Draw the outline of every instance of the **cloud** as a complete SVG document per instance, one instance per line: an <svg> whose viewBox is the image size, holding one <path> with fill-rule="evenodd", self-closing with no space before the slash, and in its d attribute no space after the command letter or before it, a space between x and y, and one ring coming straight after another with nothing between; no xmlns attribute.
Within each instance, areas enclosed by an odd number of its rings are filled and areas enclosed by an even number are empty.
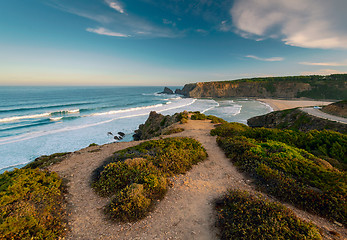
<svg viewBox="0 0 347 240"><path fill-rule="evenodd" d="M299 62L299 64L311 66L347 66L347 62L339 62L341 63L337 62Z"/></svg>
<svg viewBox="0 0 347 240"><path fill-rule="evenodd" d="M176 27L176 23L167 19L163 19L163 23L167 25L172 25L170 26Z"/></svg>
<svg viewBox="0 0 347 240"><path fill-rule="evenodd" d="M111 36L116 37L131 37L128 35L124 34L111 31L102 27L98 27L100 28L87 28L86 31L93 33L95 33L101 35Z"/></svg>
<svg viewBox="0 0 347 240"><path fill-rule="evenodd" d="M317 71L306 71L301 73L301 75L322 75L339 74L345 74L347 73L346 71L342 71L331 69L321 69Z"/></svg>
<svg viewBox="0 0 347 240"><path fill-rule="evenodd" d="M242 36L248 38L259 37L276 38L280 39L287 45L309 48L331 49L336 48L347 48L347 27L346 29L347 16L345 12L347 8L347 0L289 0L236 0L230 12L236 32Z"/></svg>
<svg viewBox="0 0 347 240"><path fill-rule="evenodd" d="M114 9L120 13L123 13L121 14L125 13L125 11L123 7L119 2L110 0L105 0L105 1L109 6L110 7Z"/></svg>
<svg viewBox="0 0 347 240"><path fill-rule="evenodd" d="M267 58L263 58L252 55L249 55L245 56L245 57L261 61L273 62L278 61L282 61L285 59L282 57L277 57Z"/></svg>

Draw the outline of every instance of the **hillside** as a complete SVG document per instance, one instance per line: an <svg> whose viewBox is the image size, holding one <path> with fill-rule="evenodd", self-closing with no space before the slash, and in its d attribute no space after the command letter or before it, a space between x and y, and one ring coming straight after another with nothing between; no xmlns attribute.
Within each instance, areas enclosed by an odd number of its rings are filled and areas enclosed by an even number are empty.
<svg viewBox="0 0 347 240"><path fill-rule="evenodd" d="M338 116L347 118L347 100L345 100L343 101L337 102L329 105L322 108L322 111L330 114Z"/></svg>
<svg viewBox="0 0 347 240"><path fill-rule="evenodd" d="M299 76L277 77L257 78L236 80L232 81L199 82L198 83L186 84L182 90L178 89L174 92L177 94L181 94L187 97L201 98L212 97L222 98L225 97L245 97L268 98L298 98L302 97L314 99L347 99L347 74L334 74L336 75L322 76Z"/></svg>

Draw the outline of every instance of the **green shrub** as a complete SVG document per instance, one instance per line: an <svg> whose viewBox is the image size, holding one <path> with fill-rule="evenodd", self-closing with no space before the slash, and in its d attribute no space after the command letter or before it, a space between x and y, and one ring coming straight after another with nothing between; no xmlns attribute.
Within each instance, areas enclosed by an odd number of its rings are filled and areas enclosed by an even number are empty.
<svg viewBox="0 0 347 240"><path fill-rule="evenodd" d="M143 185L134 183L135 184L130 185L126 187L122 190L116 193L111 202L106 208L106 213L110 215L112 219L117 219L124 222L133 221L140 219L145 217L147 213L152 201L146 196L146 192Z"/></svg>
<svg viewBox="0 0 347 240"><path fill-rule="evenodd" d="M317 229L313 224L305 222L296 217L293 212L282 205L278 203L272 203L259 196L256 197L251 195L246 192L238 191L231 191L221 200L216 203L217 214L218 218L217 223L221 233L221 239L254 239L258 240L273 239L322 239Z"/></svg>
<svg viewBox="0 0 347 240"><path fill-rule="evenodd" d="M140 144L134 147L129 148L119 151L115 153L115 159L120 160L137 157L149 159L152 163L168 176L175 174L185 173L186 171L190 170L193 165L206 158L207 155L205 150L198 141L190 138L182 138L177 137L173 138L169 138L157 140L149 141Z"/></svg>
<svg viewBox="0 0 347 240"><path fill-rule="evenodd" d="M317 156L325 159L330 162L333 166L343 170L347 170L347 135L332 131L326 130L321 131L315 130L307 132L262 128L251 128L245 125L238 123L225 123L210 131L212 135L216 135L224 137L228 137L240 135L263 141L271 140L278 141L303 149ZM339 161L338 163L331 159L335 159Z"/></svg>
<svg viewBox="0 0 347 240"><path fill-rule="evenodd" d="M206 120L207 118L207 116L206 115L199 112L194 112L191 116L191 120Z"/></svg>
<svg viewBox="0 0 347 240"><path fill-rule="evenodd" d="M142 158L136 158L132 159L128 159L124 161L120 161L113 163L108 164L103 171L100 176L99 180L94 183L93 186L101 196L109 196L115 193L120 191L132 183L143 184L147 192L150 196L154 196L160 198L165 194L166 190L166 179L162 175L158 168L153 165L153 163L146 159Z"/></svg>
<svg viewBox="0 0 347 240"><path fill-rule="evenodd" d="M245 171L255 178L257 184L265 191L285 201L290 202L303 209L346 224L346 219L347 211L345 207L346 197L346 173L339 171L323 160L316 157L304 150L289 146L283 143L274 141L261 142L241 136L236 136L227 138L218 137L217 141L219 145L241 170Z"/></svg>
<svg viewBox="0 0 347 240"><path fill-rule="evenodd" d="M171 134L183 132L185 130L182 128L171 128L169 129L168 129L162 132L164 133L161 134L166 135L171 135Z"/></svg>
<svg viewBox="0 0 347 240"><path fill-rule="evenodd" d="M56 163L60 162L66 158L70 153L71 152L66 152L62 153L56 153L48 156L46 155L41 156L37 158L32 162L23 167L25 169L33 169L38 168L42 169L52 165Z"/></svg>
<svg viewBox="0 0 347 240"><path fill-rule="evenodd" d="M216 124L219 123L226 123L228 122L223 119L212 115L208 115L207 118L207 119L211 120L211 122Z"/></svg>
<svg viewBox="0 0 347 240"><path fill-rule="evenodd" d="M64 199L63 194L62 181L57 174L37 169L16 169L11 172L6 172L0 175L0 239L60 239L64 234L65 225Z"/></svg>
<svg viewBox="0 0 347 240"><path fill-rule="evenodd" d="M106 212L114 219L121 221L133 221L145 217L150 210L155 200L162 199L167 190L167 177L179 173L184 173L190 169L193 165L206 158L207 155L205 150L198 141L188 138L165 138L167 139L154 140L145 142L133 147L122 150L115 153L115 158L110 161L105 162L105 167L96 170L96 175L93 184L94 189L102 196L114 196L112 201L106 208Z"/></svg>
<svg viewBox="0 0 347 240"><path fill-rule="evenodd" d="M94 143L92 143L87 147L98 146L98 144Z"/></svg>

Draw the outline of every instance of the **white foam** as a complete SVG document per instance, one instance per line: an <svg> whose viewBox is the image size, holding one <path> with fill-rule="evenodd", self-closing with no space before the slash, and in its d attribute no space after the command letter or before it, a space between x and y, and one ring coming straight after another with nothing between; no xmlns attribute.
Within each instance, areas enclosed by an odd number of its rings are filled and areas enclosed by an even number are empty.
<svg viewBox="0 0 347 240"><path fill-rule="evenodd" d="M154 108L157 108L163 106L163 104L158 104L156 105L147 106L143 107L140 107L125 109L110 111L109 112L97 113L92 114L89 116L94 116L111 115L121 113L129 112L139 110Z"/></svg>
<svg viewBox="0 0 347 240"><path fill-rule="evenodd" d="M206 109L201 112L202 113L204 113L215 108L220 106L221 105L217 102L216 101L216 105Z"/></svg>
<svg viewBox="0 0 347 240"><path fill-rule="evenodd" d="M150 110L156 110L157 112L161 112L178 108L181 108L193 104L197 99L186 99L190 100L187 104L185 98L184 104L178 104L180 103L166 105L160 104L150 106L134 108L127 109L115 111L112 111L104 113L89 115L96 117L96 116L109 115L118 113L117 117L102 121L88 124L62 128L53 130L33 132L31 133L0 139L0 145L3 145L23 141L43 136L48 135L69 131L72 131L87 128L104 124L114 121L118 119L130 118L135 117L148 115ZM125 113L132 113L130 114L123 114ZM172 107L167 107L170 106Z"/></svg>
<svg viewBox="0 0 347 240"><path fill-rule="evenodd" d="M64 117L58 117L54 118L50 118L50 121L58 121L62 119Z"/></svg>
<svg viewBox="0 0 347 240"><path fill-rule="evenodd" d="M0 122L11 122L19 120L28 119L40 118L50 116L51 113L43 113L43 114L27 115L23 116L19 116L6 118L0 119Z"/></svg>

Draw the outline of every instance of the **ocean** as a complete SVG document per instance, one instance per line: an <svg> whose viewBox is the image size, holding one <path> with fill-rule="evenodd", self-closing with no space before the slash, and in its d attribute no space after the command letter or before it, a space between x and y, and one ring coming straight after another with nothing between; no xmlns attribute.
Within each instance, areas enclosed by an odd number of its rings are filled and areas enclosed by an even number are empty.
<svg viewBox="0 0 347 240"><path fill-rule="evenodd" d="M71 152L88 146L92 143L101 144L111 143L115 141L109 133L124 132L126 135L122 141L131 141L134 130L147 119L151 110L167 115L183 111L199 111L208 115L211 114L222 118L226 120L244 123L251 117L268 113L272 110L269 106L255 100L243 99L202 99L184 98L178 95L157 94L162 91L164 87L0 87L0 173L15 168L20 168L42 155L47 155L58 152ZM174 89L181 87L170 87Z"/></svg>

